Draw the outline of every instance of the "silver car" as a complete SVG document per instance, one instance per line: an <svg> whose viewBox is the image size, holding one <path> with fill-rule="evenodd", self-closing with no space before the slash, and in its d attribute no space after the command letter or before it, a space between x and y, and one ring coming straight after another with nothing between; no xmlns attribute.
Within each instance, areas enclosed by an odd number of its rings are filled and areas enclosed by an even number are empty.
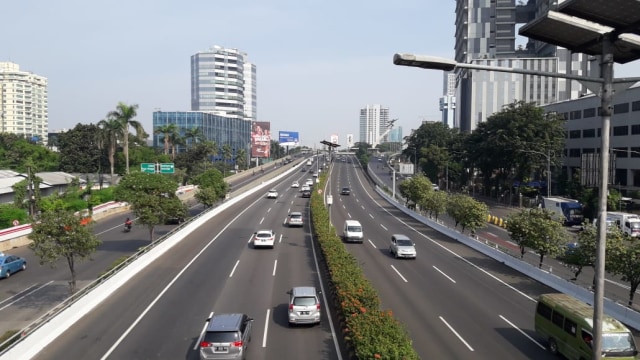
<svg viewBox="0 0 640 360"><path fill-rule="evenodd" d="M288 313L288 321L290 326L298 324L319 324L321 316L321 306L316 289L315 287L307 286L293 287L288 293L289 294Z"/></svg>
<svg viewBox="0 0 640 360"><path fill-rule="evenodd" d="M414 243L406 236L401 234L393 234L391 240L389 251L396 258L408 258L415 259L417 255Z"/></svg>
<svg viewBox="0 0 640 360"><path fill-rule="evenodd" d="M245 314L234 313L230 314L215 314L208 322L205 332L200 342L200 360L221 359L245 359L247 348L251 339L252 321L254 320Z"/></svg>

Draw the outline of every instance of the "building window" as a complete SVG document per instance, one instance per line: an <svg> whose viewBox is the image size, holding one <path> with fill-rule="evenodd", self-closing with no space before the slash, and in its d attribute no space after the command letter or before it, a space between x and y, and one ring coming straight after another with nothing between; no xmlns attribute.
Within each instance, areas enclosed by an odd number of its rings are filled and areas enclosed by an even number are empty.
<svg viewBox="0 0 640 360"><path fill-rule="evenodd" d="M569 134L569 138L573 139L580 138L581 136L581 130L570 130Z"/></svg>
<svg viewBox="0 0 640 360"><path fill-rule="evenodd" d="M573 149L569 149L569 157L574 158L579 158L581 155L581 149L579 148L571 148Z"/></svg>
<svg viewBox="0 0 640 360"><path fill-rule="evenodd" d="M628 135L628 130L629 130L627 125L623 125L625 126L617 126L613 128L613 135L616 136L624 136Z"/></svg>
<svg viewBox="0 0 640 360"><path fill-rule="evenodd" d="M579 110L575 111L572 111L570 114L571 118L569 119L574 120L581 119L582 117L582 112Z"/></svg>
<svg viewBox="0 0 640 360"><path fill-rule="evenodd" d="M586 129L582 131L582 137L585 138L594 138L595 136L595 129Z"/></svg>
<svg viewBox="0 0 640 360"><path fill-rule="evenodd" d="M634 124L636 125L631 125L631 133L632 135L636 135L640 134L640 124Z"/></svg>
<svg viewBox="0 0 640 360"><path fill-rule="evenodd" d="M635 101L633 102L632 103L632 111L640 111L640 101Z"/></svg>
<svg viewBox="0 0 640 360"><path fill-rule="evenodd" d="M601 128L598 128L597 131L597 137L601 137Z"/></svg>
<svg viewBox="0 0 640 360"><path fill-rule="evenodd" d="M627 186L627 169L616 169L615 172L615 184L623 186Z"/></svg>
<svg viewBox="0 0 640 360"><path fill-rule="evenodd" d="M640 147L631 147L629 153L630 153L630 157L635 158L640 158Z"/></svg>
<svg viewBox="0 0 640 360"><path fill-rule="evenodd" d="M620 103L622 104L618 104L614 105L614 114L624 113L628 113L629 111L629 103Z"/></svg>
<svg viewBox="0 0 640 360"><path fill-rule="evenodd" d="M583 154L594 153L595 153L595 148L583 148L582 151Z"/></svg>
<svg viewBox="0 0 640 360"><path fill-rule="evenodd" d="M633 178L633 186L636 187L640 187L640 170L632 170Z"/></svg>

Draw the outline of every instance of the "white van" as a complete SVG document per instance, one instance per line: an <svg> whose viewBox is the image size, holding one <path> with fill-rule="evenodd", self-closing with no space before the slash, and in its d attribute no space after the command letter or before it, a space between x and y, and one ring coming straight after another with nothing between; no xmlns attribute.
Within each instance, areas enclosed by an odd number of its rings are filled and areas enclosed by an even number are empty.
<svg viewBox="0 0 640 360"><path fill-rule="evenodd" d="M361 225L359 221L353 220L346 220L344 224L343 237L344 241L349 242L358 242L363 243L363 230Z"/></svg>

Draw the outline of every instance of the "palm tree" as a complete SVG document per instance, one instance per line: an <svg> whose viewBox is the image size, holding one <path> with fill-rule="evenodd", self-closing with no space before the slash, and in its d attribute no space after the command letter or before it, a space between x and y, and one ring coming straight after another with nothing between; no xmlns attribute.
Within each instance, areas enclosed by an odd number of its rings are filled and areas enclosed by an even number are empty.
<svg viewBox="0 0 640 360"><path fill-rule="evenodd" d="M228 144L224 144L222 148L223 166L223 178L225 175L226 168L227 166L227 162L232 159L232 149L230 145Z"/></svg>
<svg viewBox="0 0 640 360"><path fill-rule="evenodd" d="M128 105L123 102L119 102L116 107L116 110L109 112L108 117L116 119L120 124L122 130L123 148L126 164L126 173L129 174L129 126L133 127L136 133L136 137L141 138L146 134L140 122L133 120L137 114L138 104Z"/></svg>
<svg viewBox="0 0 640 360"><path fill-rule="evenodd" d="M199 141L205 141L206 139L201 127L197 127L193 128L185 128L184 131L184 139L187 140L192 140L193 145L194 144L198 144Z"/></svg>
<svg viewBox="0 0 640 360"><path fill-rule="evenodd" d="M107 148L109 163L110 161L110 169L111 181L113 181L114 173L115 154L116 152L118 142L122 135L120 123L115 118L110 118L99 121L97 125L100 129L99 133L97 134L98 138L98 144L101 149Z"/></svg>
<svg viewBox="0 0 640 360"><path fill-rule="evenodd" d="M180 145L185 145L185 141L184 137L180 136L180 135L176 128L176 131L175 131L169 135L172 149L172 159L175 160L175 156L177 151L177 146Z"/></svg>
<svg viewBox="0 0 640 360"><path fill-rule="evenodd" d="M235 160L238 165L240 169L242 169L246 170L247 162L247 155L246 150L242 148L238 150L236 155Z"/></svg>
<svg viewBox="0 0 640 360"><path fill-rule="evenodd" d="M164 143L164 153L166 156L169 152L171 136L172 134L177 132L177 125L173 123L170 123L156 128L154 131L155 134L163 134L164 138L163 137Z"/></svg>

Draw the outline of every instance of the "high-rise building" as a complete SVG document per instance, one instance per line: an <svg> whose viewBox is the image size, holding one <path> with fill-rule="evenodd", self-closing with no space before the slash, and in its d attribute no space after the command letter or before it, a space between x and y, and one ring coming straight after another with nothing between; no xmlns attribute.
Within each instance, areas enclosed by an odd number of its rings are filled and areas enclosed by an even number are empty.
<svg viewBox="0 0 640 360"><path fill-rule="evenodd" d="M531 0L525 1L507 0L485 1L456 0L455 62L495 66L506 66L511 63L514 68L528 69L586 76L599 76L590 69L595 67L591 57L537 41L528 41L525 46L520 45L516 46L516 25L529 22L549 9L549 0ZM472 131L480 123L507 104L517 100L536 103L541 105L583 96L589 91L577 81L520 74L499 73L481 70L457 69L456 73L455 120L454 124L463 131Z"/></svg>
<svg viewBox="0 0 640 360"><path fill-rule="evenodd" d="M201 51L191 57L191 110L211 112L222 116L255 120L257 119L256 69L255 65L247 62L247 54L236 49L230 49L217 46L205 51Z"/></svg>
<svg viewBox="0 0 640 360"><path fill-rule="evenodd" d="M439 108L443 116L441 116L443 124L445 124L450 128L458 127L455 116L456 107L455 88L456 83L455 81L456 77L455 73L451 72L446 72L443 81L443 97L440 98L440 103Z"/></svg>
<svg viewBox="0 0 640 360"><path fill-rule="evenodd" d="M368 105L360 110L359 142L367 143L374 147L383 142L385 142L388 135L384 135L389 125L389 108L383 107L379 104L372 105Z"/></svg>
<svg viewBox="0 0 640 360"><path fill-rule="evenodd" d="M402 143L403 141L403 135L402 128L403 127L400 126L396 127L391 130L390 131L388 135L388 141L391 142L398 143Z"/></svg>
<svg viewBox="0 0 640 360"><path fill-rule="evenodd" d="M28 72L19 70L19 65L11 62L0 62L0 133L11 133L21 135L32 141L39 142L46 145L48 140L48 109L47 78Z"/></svg>

